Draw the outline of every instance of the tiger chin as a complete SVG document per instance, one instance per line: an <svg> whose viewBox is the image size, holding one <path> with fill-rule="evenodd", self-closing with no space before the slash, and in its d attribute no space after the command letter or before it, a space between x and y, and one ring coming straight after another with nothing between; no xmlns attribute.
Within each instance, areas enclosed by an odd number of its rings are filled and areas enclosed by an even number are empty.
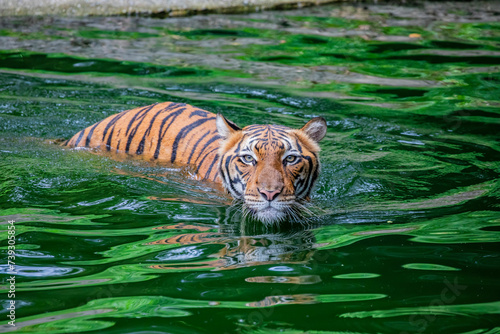
<svg viewBox="0 0 500 334"><path fill-rule="evenodd" d="M240 201L244 215L268 224L290 219L297 222L306 210L305 205L310 199L311 192L320 172L319 149L318 142L325 136L327 128L326 121L320 117L313 118L299 130L279 125L251 125L241 128L221 115L212 113L186 104L165 102L121 112L105 119L80 131L62 145L73 147L84 147L132 155L151 161L179 166L191 166L198 177L222 184L235 200Z"/></svg>

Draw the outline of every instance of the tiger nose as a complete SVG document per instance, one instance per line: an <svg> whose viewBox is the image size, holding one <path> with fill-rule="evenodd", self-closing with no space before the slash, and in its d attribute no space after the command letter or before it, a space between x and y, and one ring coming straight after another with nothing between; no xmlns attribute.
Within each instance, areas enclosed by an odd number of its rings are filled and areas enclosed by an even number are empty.
<svg viewBox="0 0 500 334"><path fill-rule="evenodd" d="M268 201L272 201L281 193L282 189L278 190L269 191L264 189L259 189L258 187L258 192L260 193L262 197Z"/></svg>

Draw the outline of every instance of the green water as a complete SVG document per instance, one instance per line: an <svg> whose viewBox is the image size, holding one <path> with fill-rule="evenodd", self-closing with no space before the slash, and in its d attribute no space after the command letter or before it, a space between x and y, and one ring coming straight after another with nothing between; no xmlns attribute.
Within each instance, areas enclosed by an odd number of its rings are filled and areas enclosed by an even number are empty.
<svg viewBox="0 0 500 334"><path fill-rule="evenodd" d="M0 141L1 303L0 332L45 333L359 333L500 333L500 142L500 7L497 2L474 4L460 3L412 7L336 5L292 11L161 19L143 17L2 19L0 23ZM323 169L313 200L313 210L319 215L306 226L280 226L267 229L257 224L242 226L226 197L209 185L186 179L181 170L148 165L139 161L117 161L83 150L63 149L49 141L67 137L115 112L161 101L184 102L224 115L239 124L275 123L298 127L315 115L326 118L330 130L321 144ZM15 298L8 298L8 221L15 221ZM8 306L15 300L15 327L9 325Z"/></svg>

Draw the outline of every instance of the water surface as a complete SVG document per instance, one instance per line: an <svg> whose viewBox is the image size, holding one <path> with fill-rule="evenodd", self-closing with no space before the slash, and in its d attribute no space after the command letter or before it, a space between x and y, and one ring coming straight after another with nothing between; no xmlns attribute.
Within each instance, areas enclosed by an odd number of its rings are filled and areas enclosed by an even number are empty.
<svg viewBox="0 0 500 334"><path fill-rule="evenodd" d="M4 292L0 332L41 333L302 333L496 333L500 331L500 214L498 177L500 173L500 31L498 3L488 2L473 6L466 3L430 4L414 7L333 5L292 11L160 19L144 17L40 18L1 18L0 26L0 202L3 291L9 274L7 221L16 221L16 327L9 326L7 315L10 300ZM330 130L321 144L323 169L312 203L317 216L304 226L265 227L258 224L243 224L228 198L210 184L189 180L184 169L157 166L134 160L117 161L85 150L64 149L52 143L119 111L162 101L182 102L222 114L242 126L254 123L276 123L299 128L311 117L323 116Z"/></svg>

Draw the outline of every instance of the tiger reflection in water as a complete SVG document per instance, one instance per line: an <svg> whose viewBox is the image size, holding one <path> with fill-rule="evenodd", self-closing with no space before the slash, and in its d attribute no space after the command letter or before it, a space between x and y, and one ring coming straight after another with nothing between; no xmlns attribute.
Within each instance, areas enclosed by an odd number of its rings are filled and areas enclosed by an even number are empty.
<svg viewBox="0 0 500 334"><path fill-rule="evenodd" d="M304 228L270 232L266 230L259 234L250 226L247 231L238 224L221 224L218 229L200 224L181 224L164 226L156 229L175 231L187 231L176 236L151 242L145 245L179 245L173 249L161 252L155 257L154 264L148 267L156 270L181 271L205 271L216 272L222 270L228 270L246 267L269 266L276 267L276 271L264 271L271 274L251 276L244 280L250 283L271 283L290 284L287 291L292 291L300 285L320 283L321 279L318 275L296 274L286 270L297 266L309 265L315 252L316 240L313 232ZM261 300L248 302L247 306L252 307L269 306L279 304L293 304L316 303L315 296L308 294L288 294L283 293L265 297ZM203 256L204 260L198 261L170 261L171 254L183 253L183 249L191 249L196 245L221 245L217 252ZM285 286L280 290L285 292Z"/></svg>
<svg viewBox="0 0 500 334"><path fill-rule="evenodd" d="M182 246L186 245L209 244L219 244L224 246L215 254L210 255L218 260L209 260L202 268L211 268L220 270L259 265L292 263L296 264L305 263L310 259L314 252L315 237L312 231L305 229L298 229L272 233L245 235L232 226L221 226L217 231L211 232L214 228L201 225L187 224L180 223L156 228L154 229L177 230L191 230L192 232L179 234L175 236L150 242L145 245L167 245L178 244ZM178 262L175 267L184 265ZM193 263L198 267L202 263Z"/></svg>

